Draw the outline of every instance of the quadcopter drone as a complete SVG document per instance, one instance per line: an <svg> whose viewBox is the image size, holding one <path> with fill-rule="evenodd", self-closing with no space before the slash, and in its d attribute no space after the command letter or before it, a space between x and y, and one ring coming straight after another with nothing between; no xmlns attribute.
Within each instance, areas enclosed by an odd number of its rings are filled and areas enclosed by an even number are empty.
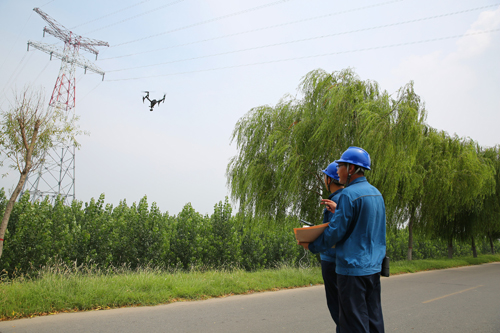
<svg viewBox="0 0 500 333"><path fill-rule="evenodd" d="M158 100L154 99L152 101L149 97L149 91L144 91L146 94L146 96L143 96L143 104L146 98L150 103L150 111L153 111L153 107L158 104L159 105L160 103L165 101L165 98L166 94L164 94L163 98Z"/></svg>

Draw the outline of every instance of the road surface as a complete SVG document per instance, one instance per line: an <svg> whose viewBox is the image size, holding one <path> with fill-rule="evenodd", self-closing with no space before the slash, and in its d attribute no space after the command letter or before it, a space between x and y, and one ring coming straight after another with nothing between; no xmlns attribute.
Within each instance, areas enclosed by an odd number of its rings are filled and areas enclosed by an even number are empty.
<svg viewBox="0 0 500 333"><path fill-rule="evenodd" d="M70 333L91 332L123 333L136 332L239 332L335 332L335 326L329 315L326 305L323 285L303 288L226 297L200 301L182 302L150 307L141 307L72 313L0 322L0 333L22 333L26 332L49 333L66 332ZM500 332L500 262L483 265L399 275L382 279L382 299L386 332Z"/></svg>

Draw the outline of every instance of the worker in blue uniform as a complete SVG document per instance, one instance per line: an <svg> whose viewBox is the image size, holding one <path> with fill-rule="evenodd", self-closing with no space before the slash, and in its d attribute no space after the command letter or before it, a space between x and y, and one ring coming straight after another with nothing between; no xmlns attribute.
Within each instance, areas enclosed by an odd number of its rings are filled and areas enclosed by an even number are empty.
<svg viewBox="0 0 500 333"><path fill-rule="evenodd" d="M336 245L336 268L340 310L339 320L340 332L384 332L384 324L381 303L380 275L382 262L386 252L386 222L385 205L382 195L375 187L368 183L364 175L365 170L370 170L371 166L370 156L364 149L357 147L349 147L337 162L340 182L345 184L345 188L341 193L337 203L323 200L330 212L334 213L333 220L320 236L313 243L298 243L315 254L324 251Z"/></svg>
<svg viewBox="0 0 500 333"><path fill-rule="evenodd" d="M339 332L339 304L337 284L336 261L336 251L335 246L320 253L322 273L326 295L327 305L331 315L337 327L337 332ZM340 195L344 187L340 182L337 170L337 162L333 162L328 165L326 169L321 171L324 173L324 183L327 190L331 193L328 197L329 198L321 203L326 204L330 201L337 203ZM334 214L324 207L323 216L323 223L328 223L333 220Z"/></svg>

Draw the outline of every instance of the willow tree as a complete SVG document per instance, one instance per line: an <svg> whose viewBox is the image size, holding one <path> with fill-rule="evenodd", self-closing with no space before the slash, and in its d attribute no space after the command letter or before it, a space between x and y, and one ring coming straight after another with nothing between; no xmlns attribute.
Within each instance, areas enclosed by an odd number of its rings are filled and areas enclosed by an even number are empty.
<svg viewBox="0 0 500 333"><path fill-rule="evenodd" d="M228 183L232 193L232 199L240 202L240 207L257 215L270 215L279 219L287 214L297 214L307 219L318 220L321 215L319 200L326 195L323 191L323 182L320 171L339 156L349 145L359 145L359 135L363 128L359 115L368 104L378 102L380 97L377 84L369 81L362 81L350 68L339 72L329 73L322 70L316 70L309 73L302 79L299 89L302 94L301 100L286 96L275 107L265 106L257 107L251 110L236 124L232 138L237 144L238 154L231 159L227 169Z"/></svg>
<svg viewBox="0 0 500 333"><path fill-rule="evenodd" d="M477 152L475 143L470 140L448 135L444 132L437 132L432 137L434 141L429 143L431 149L426 168L427 172L424 184L424 192L421 211L426 233L447 241L448 245L448 256L452 258L453 248L453 240L464 240L471 236L473 231L473 220L469 217L487 195L492 194L494 181L494 172L490 164L480 157Z"/></svg>
<svg viewBox="0 0 500 333"><path fill-rule="evenodd" d="M411 83L401 89L395 98L391 98L386 91L381 92L377 83L369 80L363 81L349 68L338 72L330 73L320 70L311 71L302 80L299 88L302 95L301 99L284 98L274 107L266 106L254 108L237 123L233 135L233 140L237 143L239 152L228 165L228 183L232 191L232 198L239 201L242 208L257 214L266 214L277 216L293 213L315 221L320 218L319 200L326 195L320 170L336 159L351 145L361 146L369 152L372 158L372 170L366 176L384 195L389 212L395 212L413 197L411 193L420 185L414 167L424 127L425 110Z"/></svg>
<svg viewBox="0 0 500 333"><path fill-rule="evenodd" d="M499 239L500 237L500 146L497 146L485 149L481 152L483 157L490 163L493 168L495 173L494 184L494 191L484 199L482 208L479 212L477 218L479 222L478 225L480 232L488 238L490 245L492 255L495 253L494 246L494 240Z"/></svg>
<svg viewBox="0 0 500 333"><path fill-rule="evenodd" d="M382 193L385 201L388 221L392 227L400 227L407 223L409 231L408 250L408 257L410 261L413 245L413 226L417 219L425 172L421 165L421 156L424 145L424 139L428 129L425 124L426 114L424 104L414 90L413 81L398 90L394 99L384 95L388 104L376 111L368 109L362 113L365 126L361 136L361 141L364 148L368 150L371 156L373 166L372 170L368 175L370 182L376 186ZM372 105L373 108L381 105Z"/></svg>
<svg viewBox="0 0 500 333"><path fill-rule="evenodd" d="M0 128L0 158L2 163L6 160L10 161L9 167L19 172L19 181L14 189L6 206L0 227L0 258L3 251L3 245L9 219L16 200L26 180L28 174L32 169L36 169L43 161L44 156L55 144L64 143L78 144L75 140L75 136L80 133L78 129L76 116L67 114L64 110L57 108L48 108L44 101L42 91L36 91L31 88L27 87L15 97L15 104L7 111L1 111Z"/></svg>

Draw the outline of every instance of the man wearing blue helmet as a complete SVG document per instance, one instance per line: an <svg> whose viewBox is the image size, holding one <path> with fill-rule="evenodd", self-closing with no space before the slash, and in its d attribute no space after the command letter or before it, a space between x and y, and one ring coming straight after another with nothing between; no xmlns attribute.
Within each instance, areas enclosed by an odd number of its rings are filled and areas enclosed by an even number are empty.
<svg viewBox="0 0 500 333"><path fill-rule="evenodd" d="M381 293L380 280L381 264L386 252L386 222L385 205L382 195L375 187L368 183L364 175L365 170L370 170L371 164L369 153L358 147L349 147L337 162L340 182L345 184L346 188L341 193L337 202L324 201L329 211L334 212L333 219L323 233L312 243L298 243L315 253L324 251L336 245L336 269L340 311L339 320L340 332L384 332L384 325L381 304Z"/></svg>
<svg viewBox="0 0 500 333"><path fill-rule="evenodd" d="M337 332L339 332L339 304L337 284L336 263L336 250L335 246L320 253L322 273L325 288L327 304L329 310L332 318L337 326ZM337 162L333 162L328 165L326 169L321 171L324 173L324 183L327 190L331 193L328 198L321 203L326 205L330 201L337 203L341 192L344 187L340 182L337 170ZM333 220L333 214L326 207L323 212L323 223L327 223Z"/></svg>

